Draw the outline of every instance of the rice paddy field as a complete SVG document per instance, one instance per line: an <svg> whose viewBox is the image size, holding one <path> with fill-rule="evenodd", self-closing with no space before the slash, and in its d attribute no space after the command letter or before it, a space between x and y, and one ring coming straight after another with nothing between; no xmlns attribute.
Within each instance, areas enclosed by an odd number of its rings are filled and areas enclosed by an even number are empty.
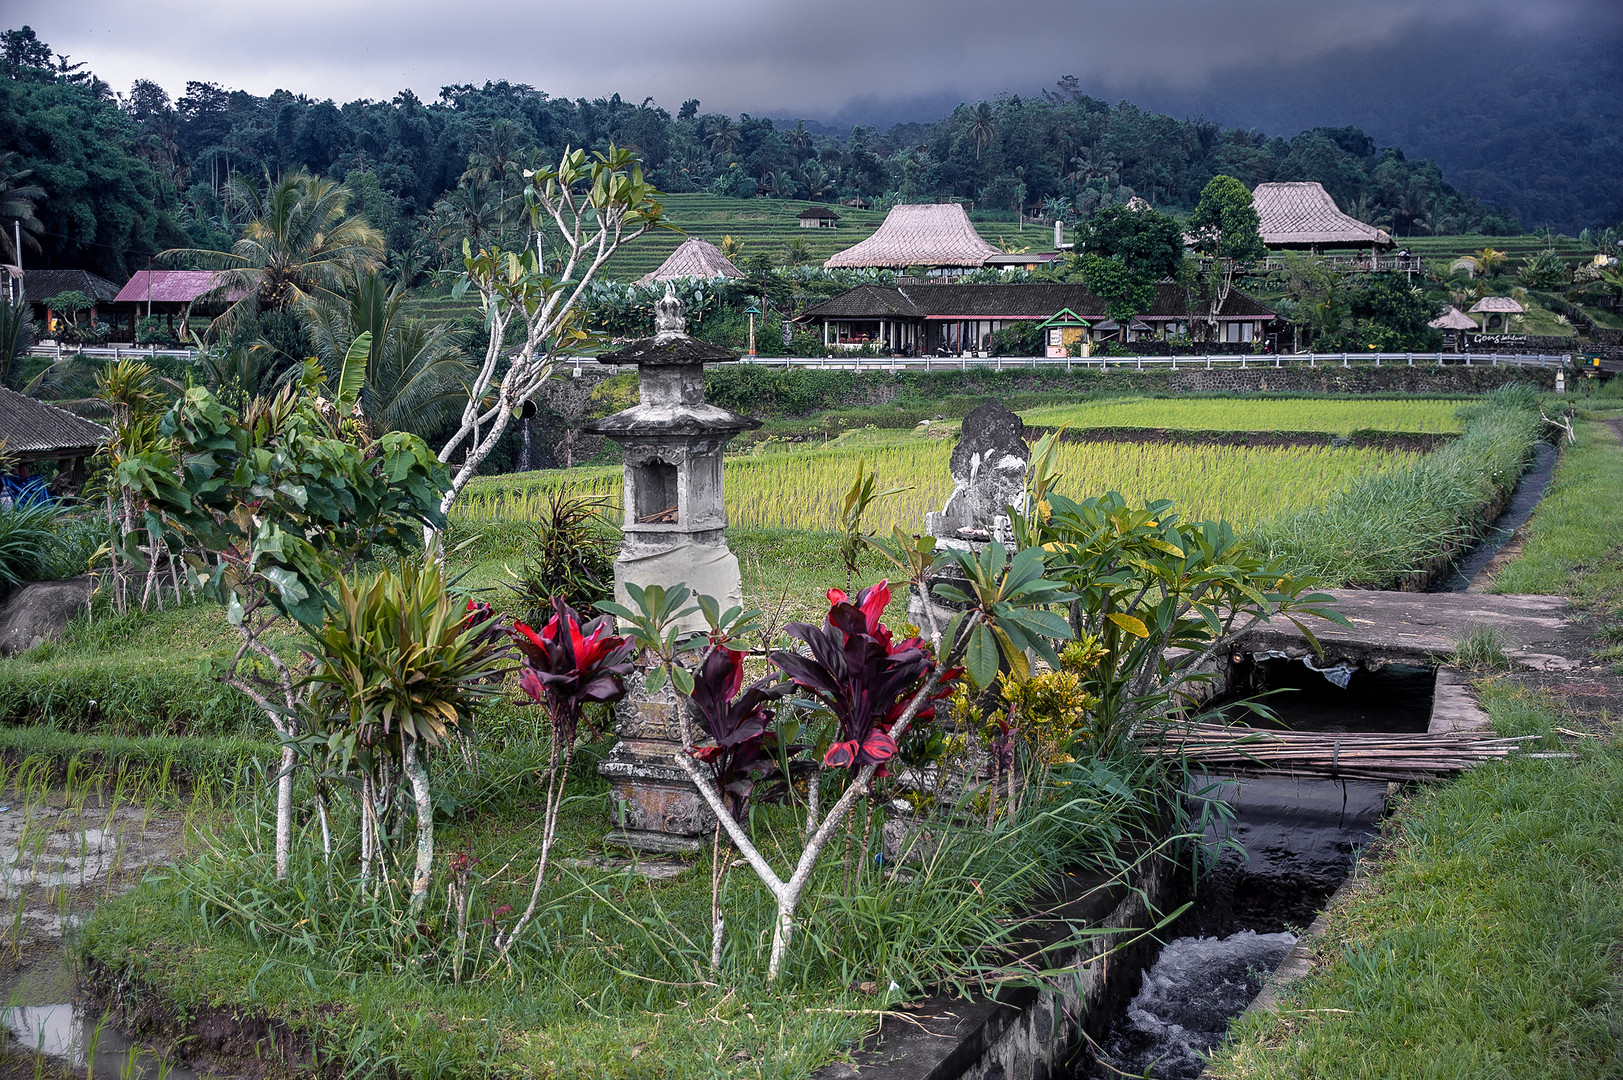
<svg viewBox="0 0 1623 1080"><path fill-rule="evenodd" d="M1131 500L1172 498L1185 518L1224 519L1247 525L1283 509L1317 505L1357 478L1409 466L1419 455L1366 447L1312 448L1182 447L1128 443L1064 444L1060 449L1061 493L1079 498L1116 490ZM725 500L729 523L735 527L835 530L837 510L861 463L878 475L881 488L902 487L908 489L879 503L870 513L868 528L887 531L893 523L917 530L927 511L940 510L951 490L949 441L915 434L857 431L816 449L762 449L726 459ZM538 518L545 497L565 484L619 498L619 467L545 471L475 479L452 514L467 525Z"/></svg>
<svg viewBox="0 0 1623 1080"><path fill-rule="evenodd" d="M1464 424L1457 414L1466 401L1458 399L1335 400L1331 399L1198 399L1114 398L1096 401L1043 407L1021 412L1022 420L1031 425L1083 428L1126 427L1248 431L1306 431L1342 435L1361 429L1408 433L1447 433L1460 431Z"/></svg>

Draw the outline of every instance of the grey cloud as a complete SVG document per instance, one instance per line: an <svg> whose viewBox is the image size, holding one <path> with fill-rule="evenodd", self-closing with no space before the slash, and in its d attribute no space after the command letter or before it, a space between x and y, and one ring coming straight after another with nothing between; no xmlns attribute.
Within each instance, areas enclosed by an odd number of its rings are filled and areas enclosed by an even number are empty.
<svg viewBox="0 0 1623 1080"><path fill-rule="evenodd" d="M1003 91L1031 93L1063 74L1076 74L1093 92L1190 91L1249 70L1261 78L1282 57L1295 62L1383 45L1413 33L1456 26L1463 39L1484 23L1539 33L1559 30L1609 7L1594 0L1352 0L1340 4L1305 0L1008 0L833 0L820 4L699 0L631 7L552 0L489 0L452 7L420 0L350 2L294 0L275 6L177 0L148 0L137 8L110 0L12 0L8 25L30 24L60 52L70 53L122 91L136 78L152 78L176 93L192 78L264 94L277 87L340 99L389 97L404 87L431 99L444 84L500 79L528 83L562 97L651 96L669 108L697 96L708 111L823 117L844 113L856 106L969 98Z"/></svg>

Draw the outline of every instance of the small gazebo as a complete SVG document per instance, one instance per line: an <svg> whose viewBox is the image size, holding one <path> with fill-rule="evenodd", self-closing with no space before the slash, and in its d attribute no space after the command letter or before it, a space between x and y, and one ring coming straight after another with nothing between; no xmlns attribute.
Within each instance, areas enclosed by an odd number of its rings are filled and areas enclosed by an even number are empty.
<svg viewBox="0 0 1623 1080"><path fill-rule="evenodd" d="M85 477L85 461L103 445L111 434L108 428L54 405L0 386L0 444L16 463L19 476L29 476L42 465L55 464L70 485L81 483Z"/></svg>
<svg viewBox="0 0 1623 1080"><path fill-rule="evenodd" d="M739 279L746 277L714 244L697 237L689 237L672 252L659 268L637 280L636 284L644 286L682 279L695 279L710 280L720 277Z"/></svg>
<svg viewBox="0 0 1623 1080"><path fill-rule="evenodd" d="M1497 318L1497 331L1504 332L1508 330L1511 316L1523 314L1525 309L1519 302L1509 296L1489 296L1481 299L1469 309L1472 314L1479 314L1483 316L1481 328L1483 332L1493 332L1496 328L1494 324Z"/></svg>
<svg viewBox="0 0 1623 1080"><path fill-rule="evenodd" d="M839 220L839 215L829 207L819 205L810 207L797 214L799 227L804 228L836 228Z"/></svg>
<svg viewBox="0 0 1623 1080"><path fill-rule="evenodd" d="M1462 333L1478 331L1480 328L1477 322L1451 304L1444 313L1428 323L1429 327L1444 331L1446 340L1457 352Z"/></svg>

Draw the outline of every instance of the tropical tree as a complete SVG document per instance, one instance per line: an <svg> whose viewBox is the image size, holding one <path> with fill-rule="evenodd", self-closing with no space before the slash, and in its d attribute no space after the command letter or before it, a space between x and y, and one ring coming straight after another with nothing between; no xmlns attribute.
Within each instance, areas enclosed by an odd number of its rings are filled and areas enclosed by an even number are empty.
<svg viewBox="0 0 1623 1080"><path fill-rule="evenodd" d="M992 106L985 101L981 101L968 113L968 131L976 149L976 160L979 161L983 150L997 134L997 118Z"/></svg>
<svg viewBox="0 0 1623 1080"><path fill-rule="evenodd" d="M358 410L374 433L403 430L423 437L441 430L465 402L468 385L478 373L467 358L459 335L449 326L406 316L402 311L407 291L399 282L391 288L376 269L364 269L349 274L342 303L310 301L299 308L330 385L338 386L346 357L363 335L368 335L364 356L364 376L357 393Z"/></svg>
<svg viewBox="0 0 1623 1080"><path fill-rule="evenodd" d="M611 143L606 152L588 155L584 150L566 149L557 167L526 172L525 203L534 244L517 251L463 244L465 272L452 293L460 299L470 287L478 292L489 336L486 351L471 381L459 424L439 452L440 462L459 461L439 507L443 515L503 436L517 411L534 397L550 376L552 357L586 340L580 305L601 268L623 246L655 228L666 228L657 189L645 180L636 155ZM563 264L556 274L540 263L535 250L549 233ZM509 328L523 334L515 352L507 340Z"/></svg>
<svg viewBox="0 0 1623 1080"><path fill-rule="evenodd" d="M158 258L171 265L192 265L218 270L216 295L238 297L211 323L210 332L224 331L261 310L286 311L307 300L341 301L341 286L347 274L380 264L385 253L383 236L363 220L348 213L351 191L344 185L300 171L274 178L266 171L263 189L241 177L232 178L228 197L247 217L242 237L227 251L182 248L165 250Z"/></svg>
<svg viewBox="0 0 1623 1080"><path fill-rule="evenodd" d="M45 227L35 214L36 204L46 198L47 191L32 179L34 170L21 167L20 155L16 151L8 150L0 154L0 223L16 222L20 229L23 245L33 251L40 251L40 245L37 236ZM16 246L16 237L11 229L0 227L0 250L12 264L19 264L19 253Z"/></svg>
<svg viewBox="0 0 1623 1080"><path fill-rule="evenodd" d="M1260 235L1259 220L1250 191L1238 179L1222 174L1214 177L1203 189L1198 206L1187 223L1187 232L1194 240L1195 249L1209 261L1213 271L1207 275L1206 288L1209 298L1208 323L1210 330L1215 331L1219 314L1231 291L1236 271L1240 266L1264 257L1267 252Z"/></svg>

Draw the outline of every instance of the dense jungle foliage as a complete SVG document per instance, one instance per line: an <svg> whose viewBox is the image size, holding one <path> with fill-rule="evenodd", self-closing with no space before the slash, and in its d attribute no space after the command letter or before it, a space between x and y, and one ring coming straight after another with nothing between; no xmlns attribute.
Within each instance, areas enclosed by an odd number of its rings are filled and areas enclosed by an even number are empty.
<svg viewBox="0 0 1623 1080"><path fill-rule="evenodd" d="M560 99L528 85L503 82L446 86L434 102L405 91L386 101L333 102L279 89L266 97L195 81L175 100L154 81L140 79L121 95L78 63L69 64L26 27L5 32L0 47L0 150L10 152L0 184L17 172L45 193L38 203L40 253L31 265L83 266L118 279L166 247L222 247L238 226L224 192L232 177L307 171L345 181L400 263L417 271L455 264L464 237L495 238L517 225L522 169L556 158L566 146L602 146L611 140L638 151L654 184L666 191L875 202L969 199L982 218L1081 218L1137 195L1170 212L1189 212L1214 174L1232 175L1250 187L1272 180L1318 180L1348 212L1402 234L1522 231L1513 214L1464 196L1431 161L1412 160L1352 127L1314 128L1288 140L1196 119L1183 120L1089 97L1067 79L1040 97L1009 96L961 105L939 121L831 134L821 126L706 113L694 98L673 113L649 101Z"/></svg>

